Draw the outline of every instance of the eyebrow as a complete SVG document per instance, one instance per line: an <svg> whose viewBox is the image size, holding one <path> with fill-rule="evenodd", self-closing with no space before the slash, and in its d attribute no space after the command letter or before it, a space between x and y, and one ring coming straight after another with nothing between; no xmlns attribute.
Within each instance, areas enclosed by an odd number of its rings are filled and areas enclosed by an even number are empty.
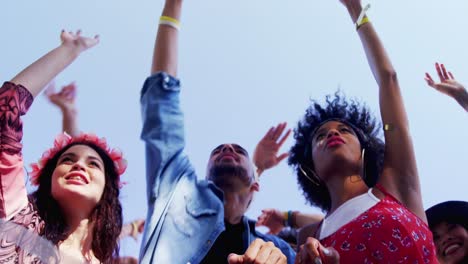
<svg viewBox="0 0 468 264"><path fill-rule="evenodd" d="M215 151L220 149L221 147L222 149L223 144L220 145L216 147L216 148L211 151L211 153L212 155L214 151L215 153Z"/></svg>
<svg viewBox="0 0 468 264"><path fill-rule="evenodd" d="M346 124L342 123L341 122L338 126L338 128L342 128L344 127L350 129L354 132L354 128L353 130L352 127ZM324 127L319 128L313 135L312 138L315 138L316 135L322 133L324 129L325 130L326 128Z"/></svg>
<svg viewBox="0 0 468 264"><path fill-rule="evenodd" d="M248 155L248 151L239 145L237 144L231 144L235 149L239 149L246 153L247 157ZM226 144L222 144L216 147L216 148L212 150L211 154L216 151L223 147Z"/></svg>
<svg viewBox="0 0 468 264"><path fill-rule="evenodd" d="M230 144L236 148L240 149L248 155L248 151L239 145L237 144Z"/></svg>
<svg viewBox="0 0 468 264"><path fill-rule="evenodd" d="M78 155L73 152L69 152L67 153L66 153L61 156L60 156L59 160L60 160L65 157L69 157L76 158ZM94 160L99 162L102 165L104 165L103 161L99 158L95 156L91 155L88 155L87 158L88 159Z"/></svg>

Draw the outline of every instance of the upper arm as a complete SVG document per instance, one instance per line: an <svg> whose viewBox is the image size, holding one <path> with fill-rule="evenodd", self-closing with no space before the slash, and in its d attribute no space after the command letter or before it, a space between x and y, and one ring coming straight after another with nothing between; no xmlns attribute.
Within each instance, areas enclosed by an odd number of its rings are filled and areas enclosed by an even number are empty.
<svg viewBox="0 0 468 264"><path fill-rule="evenodd" d="M383 186L403 204L422 219L425 220L425 215L422 202L422 198L415 154L412 139L400 89L396 77L387 83L383 83L384 87L381 87L381 108L382 120L384 125L385 147L384 160L383 167L379 182Z"/></svg>
<svg viewBox="0 0 468 264"><path fill-rule="evenodd" d="M185 146L184 135L183 115L180 108L179 101L179 81L165 73L158 73L148 78L144 85L141 96L141 107L143 122L143 127L141 137L145 143L146 153L146 168L147 188L149 199L157 193L162 181L173 182L177 176L175 173L165 173L170 162L179 158Z"/></svg>
<svg viewBox="0 0 468 264"><path fill-rule="evenodd" d="M28 202L24 179L22 152L22 146L21 142L23 134L21 116L25 114L32 103L33 99L31 95L26 88L12 83L5 83L0 89L0 218L10 219L16 213L26 206Z"/></svg>
<svg viewBox="0 0 468 264"><path fill-rule="evenodd" d="M410 134L408 120L396 72L386 51L371 23L367 23L361 27L358 32L363 44L370 67L373 74L379 87L379 102L381 115L384 126L389 126L389 129L385 131L385 148L383 169L380 177L379 182L383 186L407 207L423 219L425 219L414 150Z"/></svg>

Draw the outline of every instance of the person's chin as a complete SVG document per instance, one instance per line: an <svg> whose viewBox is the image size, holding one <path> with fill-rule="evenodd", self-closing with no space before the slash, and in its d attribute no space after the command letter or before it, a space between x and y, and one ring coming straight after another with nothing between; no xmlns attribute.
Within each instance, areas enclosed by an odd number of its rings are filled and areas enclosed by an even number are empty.
<svg viewBox="0 0 468 264"><path fill-rule="evenodd" d="M446 257L442 263L459 264L463 264L468 263L468 249L463 248L459 248L458 250L449 256Z"/></svg>
<svg viewBox="0 0 468 264"><path fill-rule="evenodd" d="M66 184L61 186L55 192L55 196L67 199L67 200L74 199L79 199L87 197L88 195L86 188L86 186L80 185L68 184Z"/></svg>

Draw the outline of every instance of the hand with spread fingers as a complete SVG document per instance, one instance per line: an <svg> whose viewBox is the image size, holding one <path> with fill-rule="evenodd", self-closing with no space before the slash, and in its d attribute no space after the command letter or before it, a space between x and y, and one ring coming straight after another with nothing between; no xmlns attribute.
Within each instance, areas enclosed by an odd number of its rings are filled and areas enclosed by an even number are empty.
<svg viewBox="0 0 468 264"><path fill-rule="evenodd" d="M338 252L334 249L332 247L326 248L316 239L312 237L308 237L305 243L301 245L298 254L296 255L295 264L340 264L340 257Z"/></svg>
<svg viewBox="0 0 468 264"><path fill-rule="evenodd" d="M262 214L258 217L256 225L259 226L265 226L269 228L269 232L267 233L275 235L279 233L284 227L285 229L284 220L284 215L281 211L274 209L270 208L268 209L264 209L262 210Z"/></svg>
<svg viewBox="0 0 468 264"><path fill-rule="evenodd" d="M76 96L76 90L77 88L74 82L62 87L62 89L58 92L55 91L55 83L51 82L46 89L44 93L52 104L56 105L61 110L62 114L62 130L72 136L77 136L80 132L77 118L78 112L75 102Z"/></svg>
<svg viewBox="0 0 468 264"><path fill-rule="evenodd" d="M246 251L244 255L238 255L233 253L228 256L228 264L251 264L258 263L279 264L283 264L287 263L287 259L280 249L275 246L272 242L266 242L260 239L256 239L250 245Z"/></svg>
<svg viewBox="0 0 468 264"><path fill-rule="evenodd" d="M440 80L439 84L435 82L429 73L424 74L426 75L425 79L428 85L432 87L438 91L447 95L453 98L468 112L468 93L464 86L455 80L454 76L451 72L446 70L444 64L435 63L435 67Z"/></svg>
<svg viewBox="0 0 468 264"><path fill-rule="evenodd" d="M81 53L81 52L93 47L99 43L99 37L100 36L96 35L92 38L88 37L85 37L81 35L81 30L77 30L76 33L71 32L68 32L64 30L62 30L60 37L60 38L62 42L62 46L69 47L75 50L76 52Z"/></svg>
<svg viewBox="0 0 468 264"><path fill-rule="evenodd" d="M48 97L49 101L58 107L64 112L69 111L75 111L76 109L75 103L76 93L77 88L75 83L73 82L67 85L63 86L59 92L55 92L55 81L49 84L44 93Z"/></svg>
<svg viewBox="0 0 468 264"><path fill-rule="evenodd" d="M257 172L259 175L264 171L275 166L284 159L288 156L288 152L278 155L278 151L291 133L291 129L289 129L283 134L286 128L287 124L286 122L278 124L276 127L271 127L265 135L256 146L253 157L253 161L257 168Z"/></svg>

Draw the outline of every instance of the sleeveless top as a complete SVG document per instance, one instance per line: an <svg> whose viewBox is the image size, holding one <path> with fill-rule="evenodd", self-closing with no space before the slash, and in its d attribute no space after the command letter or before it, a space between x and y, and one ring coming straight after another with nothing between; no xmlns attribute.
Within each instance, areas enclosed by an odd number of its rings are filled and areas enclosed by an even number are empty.
<svg viewBox="0 0 468 264"><path fill-rule="evenodd" d="M319 240L326 247L332 247L337 250L340 255L341 264L352 263L387 263L391 264L402 263L420 264L429 263L438 263L435 248L433 241L432 234L427 225L420 218L410 211L395 198L385 190L382 186L378 185L377 188L385 194L385 197L373 206L349 222L340 227L336 232Z"/></svg>

